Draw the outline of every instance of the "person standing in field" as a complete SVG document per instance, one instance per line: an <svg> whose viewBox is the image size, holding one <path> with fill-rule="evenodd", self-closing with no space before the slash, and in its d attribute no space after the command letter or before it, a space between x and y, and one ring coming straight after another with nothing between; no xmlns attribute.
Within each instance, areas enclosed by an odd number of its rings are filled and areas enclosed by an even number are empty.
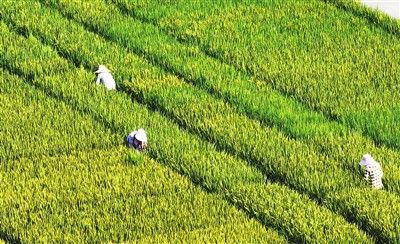
<svg viewBox="0 0 400 244"><path fill-rule="evenodd" d="M102 65L99 65L98 70L94 72L98 75L97 76L96 83L97 85L101 83L102 84L109 90L115 90L116 88L116 84L114 79L111 74L110 70L107 69L106 66Z"/></svg>
<svg viewBox="0 0 400 244"><path fill-rule="evenodd" d="M147 146L147 136L145 130L141 128L136 131L131 132L127 137L126 139L126 143L128 147L133 148L139 151L143 151Z"/></svg>
<svg viewBox="0 0 400 244"><path fill-rule="evenodd" d="M365 180L367 180L372 188L379 189L383 188L382 177L383 177L383 173L380 164L376 161L374 160L370 154L364 154L362 159L359 164L364 170L364 176Z"/></svg>

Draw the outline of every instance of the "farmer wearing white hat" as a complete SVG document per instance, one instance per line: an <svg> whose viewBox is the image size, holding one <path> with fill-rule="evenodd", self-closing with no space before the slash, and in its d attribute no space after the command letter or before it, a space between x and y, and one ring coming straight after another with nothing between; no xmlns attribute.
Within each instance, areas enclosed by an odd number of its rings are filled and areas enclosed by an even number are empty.
<svg viewBox="0 0 400 244"><path fill-rule="evenodd" d="M362 159L359 164L360 166L364 168L364 174L365 180L367 180L371 186L372 187L376 189L380 189L383 188L382 177L383 177L383 173L380 164L376 161L374 160L370 154L364 154Z"/></svg>
<svg viewBox="0 0 400 244"><path fill-rule="evenodd" d="M100 84L101 83L109 90L114 90L116 89L116 85L115 81L112 76L110 70L107 69L106 66L102 65L99 65L99 67L97 71L94 72L97 74L98 74L97 77L96 84Z"/></svg>
<svg viewBox="0 0 400 244"><path fill-rule="evenodd" d="M126 142L128 147L135 148L136 150L143 151L147 146L147 136L145 130L141 128L136 131L131 132L128 136L127 135Z"/></svg>

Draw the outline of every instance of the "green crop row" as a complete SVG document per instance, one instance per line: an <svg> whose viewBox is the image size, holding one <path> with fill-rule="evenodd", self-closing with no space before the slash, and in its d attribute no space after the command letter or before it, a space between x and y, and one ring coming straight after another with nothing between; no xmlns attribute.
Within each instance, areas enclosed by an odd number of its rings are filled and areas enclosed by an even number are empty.
<svg viewBox="0 0 400 244"><path fill-rule="evenodd" d="M271 241L283 243L284 239L272 231L268 231L260 224L250 219L216 195L206 194L172 171L164 168L147 157L123 148L110 150L95 151L64 156L31 158L13 161L0 165L0 182L3 189L0 193L0 229L5 230L22 242L95 242L135 240L155 235L166 235L177 232L189 232L205 230L205 238L213 238L212 233L207 233L206 229L219 228L220 238L231 238L228 234L240 238L241 241L258 243ZM199 239L189 234L184 240L191 242ZM237 224L237 228L232 228L232 224Z"/></svg>
<svg viewBox="0 0 400 244"><path fill-rule="evenodd" d="M0 68L0 124L2 125L0 129L0 135L2 143L0 145L0 161L5 161L17 158L41 154L53 155L57 153L67 153L77 150L91 150L95 148L107 148L116 144L117 138L112 136L109 131L104 131L103 127L97 123L93 123L91 117L72 110L65 103L47 97L45 91L36 90L27 84ZM4 43L0 39L0 49Z"/></svg>
<svg viewBox="0 0 400 244"><path fill-rule="evenodd" d="M223 104L213 100L206 94L192 88L184 83L172 78L165 80L156 80L141 82L136 76L133 83L126 83L126 89L130 89L150 104L158 106L168 113L173 114L179 122L188 126L193 130L197 130L205 136L214 137L211 139L225 147L228 143L228 150L233 148L234 151L249 150L242 156L253 161L260 162L261 166L265 159L272 161L264 172L278 178L287 177L294 188L308 192L308 194L323 198L323 194L332 192L332 188L338 190L345 187L352 186L349 178L342 181L343 185L338 184L339 175L343 177L346 173L337 168L333 168L329 160L318 158L310 159L314 154L298 144L286 144L273 139L273 132L268 136L254 124L242 117L237 117L233 111ZM86 17L92 11L103 12L95 9L100 5L92 6L86 2L82 6L76 5L72 7L76 9L85 9ZM283 166L281 170L277 164L288 159L300 164L303 167ZM257 144L253 142L250 136L242 129L247 127L239 125L246 125L258 137ZM313 161L321 162L325 161L318 173L315 164L310 167L307 175L303 171ZM371 219L370 226L365 228L380 230L379 218ZM117 24L113 24L113 33L118 36L113 39L123 39L124 33L117 30ZM396 234L396 227L389 218L386 223ZM91 66L90 61L94 58L89 56L82 62L87 66ZM298 179L302 177L308 177L309 185L302 186L300 181L308 178ZM124 77L124 71L119 70L122 79L129 79L130 71ZM110 63L115 67L124 66L125 63ZM383 241L388 238L385 232L380 237ZM290 168L295 168L299 172L286 172ZM122 53L114 50L104 56L109 56L113 53ZM287 148L295 148L296 154L290 152ZM62 9L68 11L69 4L65 4ZM359 194L357 200L362 201L363 195ZM319 189L313 189L313 184L318 185ZM242 145L234 142L247 142ZM275 152L268 154L264 151ZM112 47L105 47L109 51ZM335 176L328 174L334 172ZM127 26L122 22L123 27Z"/></svg>
<svg viewBox="0 0 400 244"><path fill-rule="evenodd" d="M93 3L84 3L74 6L55 1L53 4L62 9L68 14L106 35L110 38L122 43L133 51L139 49L147 55L167 62L167 67L182 71L179 74L190 80L194 79L197 85L217 93L225 97L241 111L262 121L269 123L278 124L279 128L295 137L299 137L333 161L341 162L343 168L350 169L358 174L358 167L356 163L364 153L369 152L376 156L383 165L386 184L390 190L399 192L400 186L398 180L400 172L399 165L400 154L394 151L383 148L375 147L374 142L358 133L349 132L343 125L328 120L321 114L309 110L300 104L273 91L265 85L259 84L231 67L220 63L206 56L198 50L183 45L170 38L150 25L146 25L133 20L128 20L114 8L104 4L96 5L105 15L98 16L97 11L91 11ZM124 67L116 66L115 70L119 73L131 72ZM80 9L87 9L85 16L79 13ZM84 19L88 14L92 14L90 19ZM112 16L115 18L110 20L104 16ZM75 53L82 56L82 51ZM135 33L129 30L136 29ZM363 123L367 124L365 118Z"/></svg>
<svg viewBox="0 0 400 244"><path fill-rule="evenodd" d="M343 67L350 58L353 64L350 68L360 68L350 77L341 75L339 79L352 78L357 78L349 84L348 79L340 82L346 82L346 89L344 94L329 94L325 92L309 95L310 91L304 92L305 96L317 96L324 100L321 96L333 96L330 100L323 105L339 111L333 114L341 115L354 111L365 111L378 105L383 106L390 106L396 104L397 98L387 95L388 90L396 88L396 71L399 64L390 62L394 54L390 48L397 48L391 44L396 44L396 38L363 20L320 1L310 1L306 3L297 1L283 1L278 3L274 1L265 1L246 6L223 8L214 11L204 12L195 5L185 4L169 4L168 8L155 8L150 4L148 8L134 9L140 16L159 16L155 19L161 27L169 30L183 39L191 37L205 48L218 52L223 60L251 66L247 69L259 69L257 75L264 67L266 76L277 68L278 63L273 61L278 58L286 60L286 65L279 68L280 72L289 75L295 75L284 68L289 65L294 65L298 62L303 62L302 69L298 70L305 80L303 86L332 86L339 90L338 81L327 82L330 77L324 77L317 68L322 63L312 59L314 67L305 62L309 56L314 55L316 51L324 53L313 58L328 59L334 56L340 60L333 60ZM313 83L312 77L306 77L307 72L313 68L317 69L313 73L315 78L327 78L321 82ZM271 50L282 38L290 38L285 42L286 46ZM384 75L389 76L380 84L375 84L371 77L379 78ZM343 44L327 52L326 48L331 48L331 41L343 42ZM370 58L379 60L379 64L388 64L385 68L377 65L373 66ZM294 76L292 81L288 81L296 90L298 85ZM332 61L327 64L325 69L333 70ZM281 57L276 53L269 55L269 51L282 52ZM291 22L298 17L298 27ZM356 56L360 50L366 51L363 55ZM340 69L330 73L337 76ZM359 38L353 40L356 30ZM275 81L268 77L271 82L286 82L277 80ZM246 28L250 23L255 23L251 28ZM297 54L290 59L285 54L290 55ZM325 37L316 40L310 37ZM261 42L261 34L266 39ZM363 93L372 95L362 97ZM156 14L160 9L165 12ZM340 32L336 32L337 28L342 28ZM348 99L358 98L354 102ZM306 102L311 104L315 99ZM247 13L255 11L251 16ZM336 55L339 51L344 54ZM323 18L324 22L317 22ZM302 53L301 49L308 49ZM332 93L336 89L329 89ZM337 103L344 104L339 107ZM374 42L370 41L373 36ZM230 44L235 41L235 45Z"/></svg>
<svg viewBox="0 0 400 244"><path fill-rule="evenodd" d="M400 34L400 21L396 20L384 13L375 9L370 8L362 5L360 1L356 0L352 0L348 1L344 0L321 0L327 3L334 5L340 8L350 12L360 17L367 19L370 23L378 26L393 34L398 35Z"/></svg>
<svg viewBox="0 0 400 244"><path fill-rule="evenodd" d="M297 1L281 1L255 2L244 6L231 6L231 4L209 3L207 8L186 2L162 3L151 1L141 4L134 0L112 0L125 11L138 18L157 25L180 40L200 45L201 49L210 55L230 64L243 71L248 72L265 81L271 86L286 94L296 97L308 106L322 111L330 116L336 117L344 124L370 135L377 142L400 148L399 136L400 132L396 123L400 117L398 109L398 92L391 92L398 89L398 79L399 63L395 61L397 42L397 38L363 20L320 1L305 2ZM380 19L382 23L389 23L387 29L394 31L397 23L378 16L371 19ZM350 1L327 1L340 5L350 6L355 4ZM365 15L373 15L365 10ZM388 120L381 119L390 116Z"/></svg>
<svg viewBox="0 0 400 244"><path fill-rule="evenodd" d="M205 142L200 139L185 132L159 114L151 112L134 102L124 94L116 93L106 97L94 96L92 91L86 88L88 83L92 82L89 73L81 69L75 69L67 78L55 76L50 76L44 79L37 79L33 81L47 87L63 99L72 103L79 109L88 111L95 117L100 117L112 127L123 133L127 133L126 128L143 127L148 130L150 141L149 155L191 178L193 182L200 184L205 188L222 194L225 198L253 215L264 224L276 228L290 240L305 241L353 240L368 241L369 239L353 225L348 224L344 219L317 205L305 197L278 184L264 184L264 177L244 162L224 153L217 152L214 146ZM106 49L96 44L103 43L98 36L86 33L82 28L67 21L53 11L42 7L36 3L30 3L7 1L0 2L2 8L1 15L3 19L7 12L17 13L22 10L25 14L16 14L10 21L15 23L20 28L29 30L33 33L39 33L55 46L69 52L76 58L79 54L72 50L77 47L81 49L80 54L93 53L91 66L100 63L108 64L111 58L123 62L134 56L126 55L126 59L118 59L118 52L106 56L100 55L105 51L119 50L114 48ZM13 36L14 41L9 43L9 49L17 54L26 50L19 48L18 42L28 42L31 50L43 47L36 40L19 37L5 29L1 32ZM141 66L144 62L137 62L135 66L124 67L144 76L150 75L148 80L155 79L159 75L151 76L151 70ZM28 75L36 71L25 69L18 72ZM246 190L257 194L247 195ZM55 52L52 59L59 59ZM65 32L70 38L62 38ZM257 205L252 205L252 200L257 201ZM13 59L9 58L8 62L13 63ZM313 213L312 218L307 214ZM79 45L75 44L79 38ZM70 81L67 85L64 80ZM93 51L97 49L98 53Z"/></svg>
<svg viewBox="0 0 400 244"><path fill-rule="evenodd" d="M385 243L397 243L400 239L399 233L400 221L397 214L400 209L398 202L398 195L390 194L386 194L381 191L372 191L368 189L360 189L352 188L350 189L345 189L342 191L331 194L328 198L328 202L329 208L342 212L347 213L350 219L356 221L360 226L364 226L367 232L374 236L385 236L380 242ZM369 224L369 223L371 218L377 220L374 227ZM356 198L353 196L362 196L362 198ZM369 206L373 202L373 207ZM340 205L336 203L340 201Z"/></svg>
<svg viewBox="0 0 400 244"><path fill-rule="evenodd" d="M247 224L239 223L235 223L228 226L220 226L213 228L209 228L191 231L189 232L174 232L170 234L166 235L153 235L141 238L136 242L143 243L209 243L256 243L261 239L257 239L258 234L256 228L253 233L248 230ZM283 242L276 238L271 238L272 236L267 239L262 240L263 242L268 243L279 243Z"/></svg>

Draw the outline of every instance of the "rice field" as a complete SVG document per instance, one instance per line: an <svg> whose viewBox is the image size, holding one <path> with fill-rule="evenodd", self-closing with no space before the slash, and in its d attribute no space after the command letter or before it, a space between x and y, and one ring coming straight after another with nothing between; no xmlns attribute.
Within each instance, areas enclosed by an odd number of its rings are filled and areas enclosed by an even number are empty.
<svg viewBox="0 0 400 244"><path fill-rule="evenodd" d="M0 133L0 243L69 242L209 243L213 242L242 243L396 243L400 241L400 155L399 126L400 62L398 56L400 45L400 22L382 13L361 5L358 1L324 0L205 1L113 0L70 1L66 0L2 0L0 4ZM370 189L358 165L363 153L371 153L383 168L384 190ZM146 128L150 147L142 153L126 148L124 142L126 135L138 128ZM111 70L117 84L116 92L95 85L95 71L101 63Z"/></svg>

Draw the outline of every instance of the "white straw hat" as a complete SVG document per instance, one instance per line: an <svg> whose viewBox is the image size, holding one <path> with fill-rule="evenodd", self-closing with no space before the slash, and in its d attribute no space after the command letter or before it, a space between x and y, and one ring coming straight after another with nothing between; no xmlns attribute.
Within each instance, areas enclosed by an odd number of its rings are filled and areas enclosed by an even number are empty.
<svg viewBox="0 0 400 244"><path fill-rule="evenodd" d="M362 159L359 164L361 166L365 166L370 165L374 163L375 163L375 161L370 154L364 154Z"/></svg>
<svg viewBox="0 0 400 244"><path fill-rule="evenodd" d="M96 73L111 73L111 71L107 69L105 65L99 65L99 67L97 71L94 72Z"/></svg>
<svg viewBox="0 0 400 244"><path fill-rule="evenodd" d="M145 130L141 128L140 130L139 128L135 134L135 138L140 141L146 143L147 143L147 138Z"/></svg>

